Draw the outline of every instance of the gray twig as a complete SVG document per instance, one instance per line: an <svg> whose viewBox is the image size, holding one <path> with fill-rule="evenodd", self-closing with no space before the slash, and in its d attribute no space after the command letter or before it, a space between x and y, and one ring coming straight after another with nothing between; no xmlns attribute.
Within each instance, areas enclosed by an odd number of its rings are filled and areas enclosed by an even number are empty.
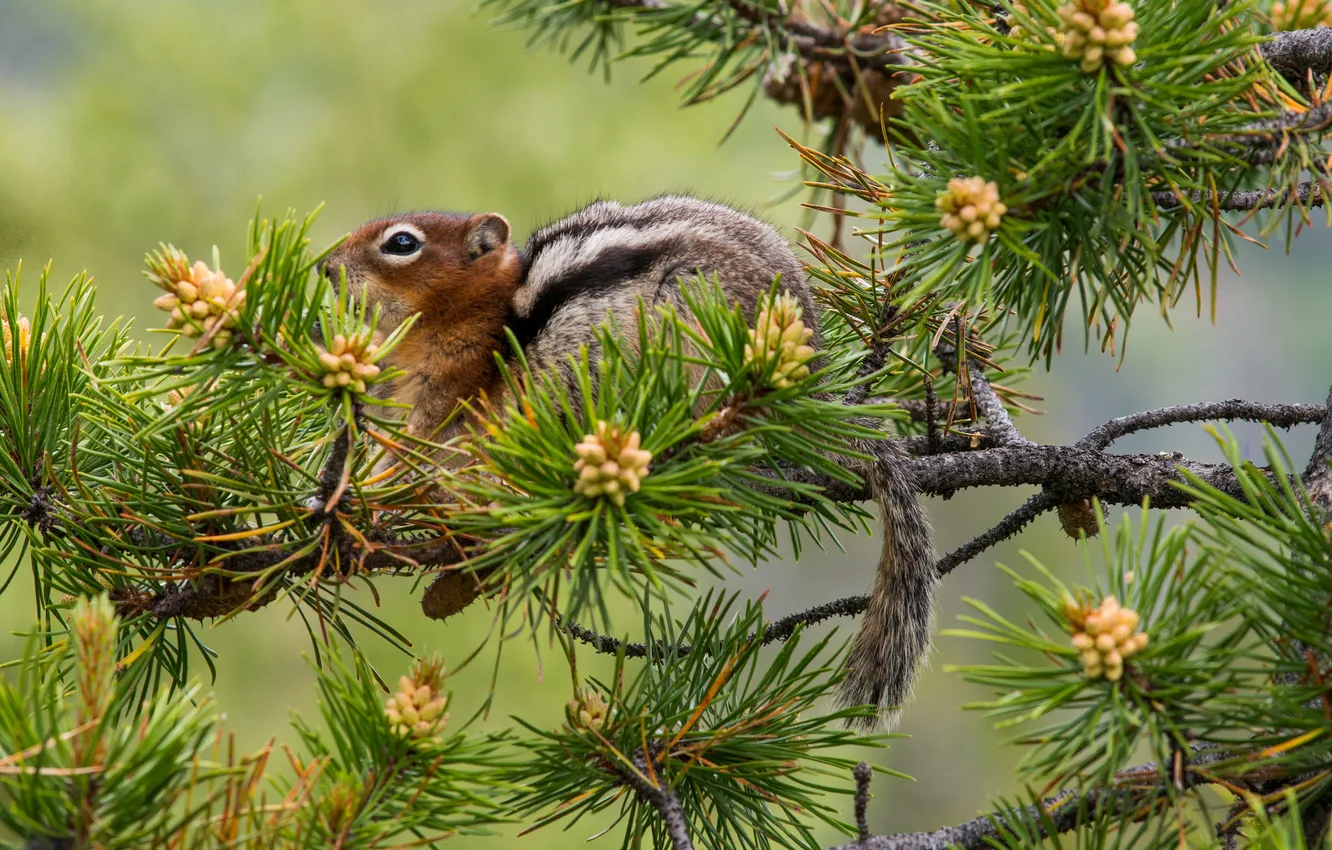
<svg viewBox="0 0 1332 850"><path fill-rule="evenodd" d="M635 770L623 770L620 774L624 781L636 792L639 797L653 806L660 815L671 839L674 850L693 850L692 842L689 836L687 820L679 800L673 789L660 784L654 784L646 778L649 773L646 758L640 749L633 758Z"/></svg>
<svg viewBox="0 0 1332 850"><path fill-rule="evenodd" d="M1055 508L1059 502L1043 492L1031 497L1021 506L1006 516L992 528L940 559L936 564L936 570L941 576L949 573L956 567L969 561L987 549L1017 534L1039 515Z"/></svg>
<svg viewBox="0 0 1332 850"><path fill-rule="evenodd" d="M827 849L832 850L943 850L954 846L970 850L985 850L992 846L991 841L1009 833L1022 837L1034 832L1037 839L1072 830L1082 823L1087 813L1098 810L1118 812L1141 818L1150 810L1146 803L1154 799L1167 797L1168 770L1163 772L1156 763L1146 763L1120 771L1113 786L1079 792L1067 790L1045 799L1038 805L995 812L963 823L931 832L906 833L873 837ZM1192 746L1193 753L1199 753L1187 763L1191 767L1214 763L1230 757L1227 752L1215 750L1210 745L1201 744Z"/></svg>
<svg viewBox="0 0 1332 850"><path fill-rule="evenodd" d="M1332 459L1332 390L1330 390L1328 400L1322 412L1321 423L1315 439L1314 449L1303 477L1304 483L1314 503L1326 513L1332 513L1332 466L1328 466Z"/></svg>
<svg viewBox="0 0 1332 850"><path fill-rule="evenodd" d="M1266 60L1285 76L1297 84L1305 83L1307 71L1316 74L1325 74L1332 70L1332 30L1322 27L1315 29L1297 30L1274 33L1271 41L1260 44L1260 51Z"/></svg>
<svg viewBox="0 0 1332 850"><path fill-rule="evenodd" d="M855 817L858 830L858 841L863 844L871 839L868 825L867 810L870 795L869 790L871 781L873 777L873 770L867 762L861 761L853 770L853 775L856 781L856 790L854 800Z"/></svg>
<svg viewBox="0 0 1332 850"><path fill-rule="evenodd" d="M1202 202L1205 207L1214 207L1222 211L1252 211L1297 203L1303 207L1322 207L1326 200L1320 184L1305 180L1293 188L1277 188L1219 193L1196 191L1185 194L1195 203ZM1175 210L1185 205L1179 194L1164 190L1151 193L1157 208L1161 210Z"/></svg>
<svg viewBox="0 0 1332 850"><path fill-rule="evenodd" d="M1101 450L1118 439L1133 432L1188 422L1221 421L1262 421L1282 429L1322 421L1324 406L1305 404L1266 404L1235 399L1218 402L1209 402L1179 405L1137 413L1113 419L1095 428L1075 445L1080 448Z"/></svg>
<svg viewBox="0 0 1332 850"><path fill-rule="evenodd" d="M1031 445L1030 441L1023 436L1013 422L1007 410L982 370L973 364L969 369L970 386L972 395L981 415L986 419L988 433L995 445Z"/></svg>
<svg viewBox="0 0 1332 850"><path fill-rule="evenodd" d="M1035 517L1057 505L1057 501L1039 493L983 534L936 562L936 569L942 576L976 556L986 549L1016 534ZM765 627L760 643L765 645L790 639L798 628L816 624L835 617L855 617L865 612L871 599L866 594L837 599L772 621ZM614 654L623 649L627 658L646 658L650 654L646 643L625 642L574 624L559 623L559 629L599 653ZM662 644L653 655L654 660L669 650ZM682 656L690 651L689 646L679 646L674 650Z"/></svg>

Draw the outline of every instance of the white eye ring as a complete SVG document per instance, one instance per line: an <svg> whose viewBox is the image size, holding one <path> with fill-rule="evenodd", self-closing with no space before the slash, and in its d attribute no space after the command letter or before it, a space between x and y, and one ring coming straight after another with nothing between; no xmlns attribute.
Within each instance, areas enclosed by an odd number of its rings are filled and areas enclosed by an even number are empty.
<svg viewBox="0 0 1332 850"><path fill-rule="evenodd" d="M379 241L381 259L392 265L406 265L411 263L421 256L421 249L426 241L424 233L418 228L410 224L399 222L386 228ZM409 252L403 253L394 253L385 249L390 240L400 236L406 236L417 243L417 247Z"/></svg>

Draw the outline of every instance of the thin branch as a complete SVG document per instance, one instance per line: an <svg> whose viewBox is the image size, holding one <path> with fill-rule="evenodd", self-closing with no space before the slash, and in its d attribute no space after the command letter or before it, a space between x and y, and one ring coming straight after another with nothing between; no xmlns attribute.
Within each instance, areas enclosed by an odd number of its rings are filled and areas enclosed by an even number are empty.
<svg viewBox="0 0 1332 850"><path fill-rule="evenodd" d="M861 68L891 71L912 63L903 53L906 45L898 35L892 32L854 31L835 29L804 19L772 15L760 7L737 0L724 4L754 29L763 29L781 34L787 43L806 60L827 63L843 74L854 74L853 62ZM604 0L611 9L654 13L680 8L664 0ZM715 13L699 12L692 19L696 27L714 28L734 26Z"/></svg>
<svg viewBox="0 0 1332 850"><path fill-rule="evenodd" d="M1187 507L1193 498L1179 487L1187 482L1181 470L1186 471L1228 495L1243 495L1232 468L1227 464L1192 461L1178 452L1119 455L1081 447L1026 444L966 451L954 441L945 441L945 453L910 459L907 467L920 494L949 497L959 490L987 486L1005 487L1035 485L1062 504L1098 496L1103 503L1132 506L1150 498L1153 506L1162 508ZM872 498L867 489L811 472L786 473L789 480L822 486L826 497L837 502L863 502ZM911 450L924 449L924 438L904 438Z"/></svg>
<svg viewBox="0 0 1332 850"><path fill-rule="evenodd" d="M763 644L788 640L798 628L818 623L839 616L852 617L860 615L867 608L870 599L867 595L848 597L814 607L773 621L764 628Z"/></svg>
<svg viewBox="0 0 1332 850"><path fill-rule="evenodd" d="M853 775L857 785L854 800L854 806L855 818L858 830L858 841L862 843L869 841L871 837L868 826L867 809L870 796L869 790L871 781L873 777L873 770L867 762L861 761L853 770Z"/></svg>
<svg viewBox="0 0 1332 850"><path fill-rule="evenodd" d="M1006 408L995 392L984 372L973 364L969 369L970 386L972 395L981 415L985 418L989 435L996 445L1032 444L1020 432L1013 422Z"/></svg>
<svg viewBox="0 0 1332 850"><path fill-rule="evenodd" d="M263 607L275 599L277 580L273 582L274 591L254 599L253 581L247 577L282 565L284 576L299 577L313 572L327 555L317 551L294 560L285 549L276 548L265 551L249 552L228 559L222 571L206 573L193 581L163 583L161 589L146 600L133 599L133 611L146 612L159 619L182 617L200 620L225 614L242 607L251 610ZM402 540L383 536L364 552L344 538L345 551L339 553L346 563L359 563L365 571L378 571L413 565L417 567L453 565L464 561L464 553L459 542L450 536L424 540Z"/></svg>
<svg viewBox="0 0 1332 850"><path fill-rule="evenodd" d="M983 534L936 562L936 571L944 575L1001 541L1016 534L1037 516L1055 507L1058 501L1039 493ZM867 609L871 598L866 595L856 595L835 600L771 621L764 629L760 645L789 640L799 628L816 624L835 617L857 617ZM571 623L559 623L558 627L565 633L599 653L615 654L623 648L627 658L646 658L650 654L645 643L628 643ZM682 655L691 651L689 646L679 646L675 651ZM653 657L659 657L667 648L661 645Z"/></svg>
<svg viewBox="0 0 1332 850"><path fill-rule="evenodd" d="M1178 486L1186 483L1182 469L1228 495L1243 495L1233 470L1228 464L1194 462L1177 453L1117 455L1067 446L1020 445L912 459L908 467L921 494L941 495L972 487L1038 485L1061 503L1098 496L1106 504L1137 505L1149 498L1155 508L1187 507L1193 499Z"/></svg>
<svg viewBox="0 0 1332 850"><path fill-rule="evenodd" d="M992 846L987 839L999 837L1010 831L1009 823L1024 825L1045 824L1043 816L1049 816L1050 834L1063 833L1075 828L1079 819L1080 808L1078 795L1071 790L1042 801L1040 808L1034 805L1020 811L1012 810L990 814L953 826L932 832L910 833L870 837L851 844L841 845L828 850L939 850L954 846L970 850L986 850ZM1096 797L1090 793L1085 795L1088 803ZM1048 831L1041 829L1042 836Z"/></svg>
<svg viewBox="0 0 1332 850"><path fill-rule="evenodd" d="M346 423L335 438L332 449L320 474L318 491L312 505L316 510L331 515L335 510L340 497L346 486L346 480L350 473L349 457L354 438L352 425Z"/></svg>
<svg viewBox="0 0 1332 850"><path fill-rule="evenodd" d="M1330 390L1328 399L1323 411L1320 427L1315 439L1314 449L1303 477L1304 483L1314 504L1319 506L1325 514L1332 513L1332 466L1328 466L1332 459L1332 390Z"/></svg>
<svg viewBox="0 0 1332 850"><path fill-rule="evenodd" d="M1137 413L1113 419L1097 427L1076 444L1079 448L1102 450L1125 435L1139 431L1187 422L1222 421L1251 421L1266 422L1278 428L1287 429L1299 424L1321 422L1324 412L1324 406L1305 404L1267 404L1236 400L1179 405Z"/></svg>
<svg viewBox="0 0 1332 850"><path fill-rule="evenodd" d="M889 341L883 340L871 347L858 369L857 378L863 379L883 368L888 353ZM871 382L865 380L848 391L841 402L846 405L851 406L861 404L867 397Z"/></svg>
<svg viewBox="0 0 1332 850"><path fill-rule="evenodd" d="M1162 771L1155 762L1120 770L1110 788L1091 789L1084 792L1065 790L1035 805L991 813L964 823L931 832L909 833L863 838L854 843L832 847L827 850L943 850L950 847L959 847L968 850L985 850L993 846L990 839L1000 839L1007 834L1025 836L1033 832L1038 839L1073 830L1085 822L1088 813L1113 814L1139 820L1151 813L1150 802L1170 796L1166 786L1171 780L1168 771ZM1206 744L1193 745L1195 757L1188 761L1186 770L1231 758L1230 754Z"/></svg>
<svg viewBox="0 0 1332 850"><path fill-rule="evenodd" d="M1271 41L1261 44L1259 49L1264 58L1286 77L1298 85L1306 82L1306 73L1325 74L1332 70L1332 30L1324 28L1275 32Z"/></svg>
<svg viewBox="0 0 1332 850"><path fill-rule="evenodd" d="M660 815L671 839L674 850L694 850L688 831L688 824L678 797L670 787L649 782L645 776L649 775L646 758L640 749L634 756L634 770L624 770L619 773L625 783L635 791L639 797L653 806Z"/></svg>
<svg viewBox="0 0 1332 850"><path fill-rule="evenodd" d="M1279 188L1221 193L1195 191L1187 195L1192 201L1208 208L1214 208L1223 211L1252 211L1297 203L1300 207L1322 207L1326 200L1321 187L1311 181L1303 181L1295 189ZM1158 191L1151 194L1158 210L1174 210L1182 207L1184 203L1179 195L1170 191Z"/></svg>
<svg viewBox="0 0 1332 850"><path fill-rule="evenodd" d="M1006 516L992 528L940 559L936 564L936 571L941 575L946 575L958 566L971 560L987 549L1017 534L1038 516L1058 506L1059 502L1044 492L1030 498L1021 506Z"/></svg>
<svg viewBox="0 0 1332 850"><path fill-rule="evenodd" d="M940 404L934 386L932 378L927 373L923 378L925 391L924 408L923 412L926 425L926 440L928 454L938 454L940 447L940 438L938 428L938 424L940 416ZM942 414L947 421L952 421L952 404L950 401Z"/></svg>
<svg viewBox="0 0 1332 850"><path fill-rule="evenodd" d="M1288 112L1273 118L1251 124L1242 131L1217 138L1215 142L1235 145L1242 149L1235 154L1252 164L1267 164L1272 162L1283 152L1291 134L1316 134L1325 131L1332 122L1332 101L1314 107L1304 112ZM1188 143L1181 139L1178 144L1182 146Z"/></svg>

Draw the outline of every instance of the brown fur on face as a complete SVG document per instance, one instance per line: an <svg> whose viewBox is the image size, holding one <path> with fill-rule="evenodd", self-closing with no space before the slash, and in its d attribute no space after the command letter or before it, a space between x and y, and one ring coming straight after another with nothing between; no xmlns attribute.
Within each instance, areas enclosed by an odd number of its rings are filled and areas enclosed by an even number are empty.
<svg viewBox="0 0 1332 850"><path fill-rule="evenodd" d="M509 223L499 214L463 215L429 212L383 218L362 226L323 261L322 270L337 286L340 268L345 271L349 296L381 309L378 333L386 336L412 315L420 314L409 333L388 360L408 373L383 393L412 406L407 427L414 434L428 438L459 404L484 392L493 395L499 381L493 352L506 350L504 330L514 292L522 275L518 250L511 244ZM413 240L420 248L408 251Z"/></svg>

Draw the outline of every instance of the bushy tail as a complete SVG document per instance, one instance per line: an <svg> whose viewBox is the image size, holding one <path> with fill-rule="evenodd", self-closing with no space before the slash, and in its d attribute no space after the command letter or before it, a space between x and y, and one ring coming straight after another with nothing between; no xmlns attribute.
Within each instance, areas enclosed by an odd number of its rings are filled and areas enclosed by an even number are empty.
<svg viewBox="0 0 1332 850"><path fill-rule="evenodd" d="M873 705L880 707L879 718L864 718L863 725L871 729L881 720L890 726L896 721L897 711L909 694L916 668L929 649L933 630L935 573L932 533L924 510L906 470L907 459L898 445L886 440L863 446L878 459L865 475L874 496L881 506L883 517L883 543L874 588L848 660L848 675L841 685L839 697L844 706Z"/></svg>

